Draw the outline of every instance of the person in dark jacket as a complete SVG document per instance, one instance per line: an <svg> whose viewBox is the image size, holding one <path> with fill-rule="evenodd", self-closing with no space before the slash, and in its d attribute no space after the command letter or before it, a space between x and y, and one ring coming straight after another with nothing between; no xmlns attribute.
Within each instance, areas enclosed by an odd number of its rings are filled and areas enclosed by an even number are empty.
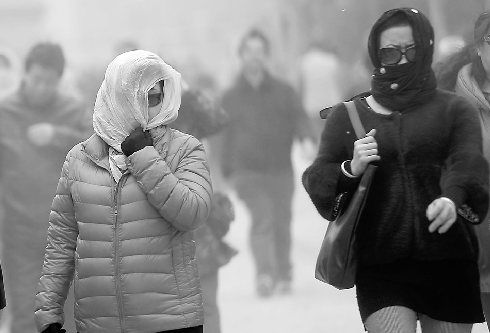
<svg viewBox="0 0 490 333"><path fill-rule="evenodd" d="M477 111L469 101L453 93L437 89L435 76L431 66L434 46L434 34L432 26L424 14L414 8L396 8L383 13L371 30L368 42L368 50L375 69L371 84L370 94L353 98L362 122L368 133L366 137L357 140L344 104L338 104L329 111L322 134L319 152L313 164L306 169L303 175L303 185L321 215L330 221L334 219L333 208L338 194L355 190L362 175L370 162L378 165L357 231L359 251L359 265L356 277L356 288L359 311L366 330L370 332L415 332L418 318L423 332L470 332L474 323L482 323L484 319L480 298L478 263L478 244L473 224L483 222L488 210L488 164L483 155L480 122Z"/></svg>
<svg viewBox="0 0 490 333"><path fill-rule="evenodd" d="M3 229L1 234L2 250L2 263L11 318L9 331L14 333L19 332L34 332L36 328L34 322L34 305L37 286L41 273L46 243L47 221L50 205L55 192L60 170L67 152L74 145L90 135L90 119L88 113L79 100L67 95L61 91L60 82L65 68L65 59L60 45L48 42L42 42L33 46L25 60L25 72L19 89L3 98L0 102L0 171L2 186ZM74 328L73 318L69 319L72 324L66 326Z"/></svg>
<svg viewBox="0 0 490 333"><path fill-rule="evenodd" d="M289 293L291 289L292 274L291 251L291 207L294 189L294 177L291 156L292 145L295 139L302 139L310 138L313 142L316 138L302 107L300 97L290 85L272 76L266 68L266 63L269 52L269 40L261 31L253 29L243 37L239 50L242 67L242 71L234 85L224 93L222 106L230 114L230 122L224 133L221 155L223 175L229 179L240 199L244 201L251 214L252 225L250 239L256 270L256 286L259 296L270 296L275 290L282 293Z"/></svg>
<svg viewBox="0 0 490 333"><path fill-rule="evenodd" d="M490 36L490 12L486 11L479 16L474 25L473 40L460 50L436 65L436 77L440 88L455 92L467 98L478 108L483 136L483 152L486 159L490 162ZM479 260L481 296L482 304L488 328L490 329L490 232L488 223L481 223L476 229L480 247L480 255ZM490 220L490 215L486 214L485 221Z"/></svg>

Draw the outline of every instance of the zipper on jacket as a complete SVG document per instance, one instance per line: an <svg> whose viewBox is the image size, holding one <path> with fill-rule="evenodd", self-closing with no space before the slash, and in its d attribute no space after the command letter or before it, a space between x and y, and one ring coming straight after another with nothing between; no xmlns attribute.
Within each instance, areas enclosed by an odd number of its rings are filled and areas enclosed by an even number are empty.
<svg viewBox="0 0 490 333"><path fill-rule="evenodd" d="M117 184L113 188L114 215L114 223L113 227L114 233L114 272L115 288L117 303L119 319L120 326L121 328L121 332L125 332L125 324L123 308L123 303L122 294L120 288L121 278L120 274L119 251L119 235L118 212L118 208L120 204L119 195L121 189L124 183L127 178L123 175Z"/></svg>

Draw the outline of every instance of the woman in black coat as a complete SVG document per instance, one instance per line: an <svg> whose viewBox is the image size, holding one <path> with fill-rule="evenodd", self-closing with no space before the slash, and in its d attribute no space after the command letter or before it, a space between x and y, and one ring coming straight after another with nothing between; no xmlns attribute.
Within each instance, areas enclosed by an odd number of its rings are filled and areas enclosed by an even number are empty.
<svg viewBox="0 0 490 333"><path fill-rule="evenodd" d="M436 89L435 75L431 68L434 44L434 31L428 19L417 9L399 8L385 12L372 27L368 42L368 50L375 69L372 80L370 93L353 98L367 133L365 138L357 139L344 105L338 104L330 109L322 135L319 151L315 161L303 174L303 184L320 214L328 220L333 220L335 198L341 193L355 190L363 173L370 162L379 165L357 230L359 245L359 265L356 281L357 300L362 320L368 332L415 332L418 319L424 332L470 332L473 324L484 321L480 298L478 260L478 245L473 224L482 222L488 210L488 165L482 153L481 129L476 109L465 99L453 93Z"/></svg>

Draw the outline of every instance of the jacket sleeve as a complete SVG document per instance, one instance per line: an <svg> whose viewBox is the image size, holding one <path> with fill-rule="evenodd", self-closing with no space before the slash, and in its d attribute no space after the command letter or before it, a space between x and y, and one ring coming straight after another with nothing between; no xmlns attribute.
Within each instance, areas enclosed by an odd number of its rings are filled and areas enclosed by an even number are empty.
<svg viewBox="0 0 490 333"><path fill-rule="evenodd" d="M334 220L334 206L336 197L342 193L352 191L356 188L359 183L360 177L356 178L349 178L342 173L341 169L341 165L343 161L352 159L353 153L353 145L356 138L345 107L342 103L332 109L325 123L325 126L322 132L318 154L312 164L304 172L302 176L302 183L304 187L321 216L330 221Z"/></svg>
<svg viewBox="0 0 490 333"><path fill-rule="evenodd" d="M483 221L488 210L489 200L489 191L488 184L489 170L488 163L483 154L482 134L480 120L477 110L467 101L460 97L453 105L449 115L450 128L448 154L442 173L440 183L442 195L449 198L454 201L457 207L466 204L471 208L473 212L479 216L480 223Z"/></svg>
<svg viewBox="0 0 490 333"><path fill-rule="evenodd" d="M78 232L78 228L76 223L73 202L70 192L68 175L69 165L69 153L64 163L49 217L49 225L47 235L47 243L43 268L39 283L35 306L35 320L38 331L42 331L51 323L57 323L64 324L64 319L63 308L71 282L73 278L76 243Z"/></svg>
<svg viewBox="0 0 490 333"><path fill-rule="evenodd" d="M208 217L211 205L212 186L211 185L210 172L203 145L196 139L189 136L187 146L180 148L185 150L182 156L174 155L180 159L174 173L154 147L148 146L132 154L129 158L129 169L147 195L149 203L156 208L162 216L176 228L182 231L192 230L200 226Z"/></svg>

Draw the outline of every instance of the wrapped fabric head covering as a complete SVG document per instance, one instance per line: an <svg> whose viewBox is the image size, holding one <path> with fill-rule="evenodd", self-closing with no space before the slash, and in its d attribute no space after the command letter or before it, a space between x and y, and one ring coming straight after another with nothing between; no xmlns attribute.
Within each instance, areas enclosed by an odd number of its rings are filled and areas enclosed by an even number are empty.
<svg viewBox="0 0 490 333"><path fill-rule="evenodd" d="M387 108L394 111L403 111L425 103L433 97L437 86L435 77L432 67L432 62L434 47L434 32L431 23L420 11L410 8L398 8L387 11L383 14L374 25L371 31L368 41L368 49L370 57L375 68L371 84L371 93L377 102ZM412 29L413 37L415 43L416 51L415 61L397 65L389 66L383 66L378 56L379 44L381 33L387 29L397 25L387 25L386 21L394 16L394 15L405 15Z"/></svg>
<svg viewBox="0 0 490 333"><path fill-rule="evenodd" d="M115 58L109 65L105 74L105 78L97 94L93 117L93 125L95 133L103 139L106 143L117 151L121 153L121 142L138 127L142 127L144 131L151 130L163 125L167 125L177 118L181 100L181 75L154 53L142 50L136 50L123 53ZM148 91L158 82L164 80L163 90L164 96L159 114L152 119L148 119Z"/></svg>

